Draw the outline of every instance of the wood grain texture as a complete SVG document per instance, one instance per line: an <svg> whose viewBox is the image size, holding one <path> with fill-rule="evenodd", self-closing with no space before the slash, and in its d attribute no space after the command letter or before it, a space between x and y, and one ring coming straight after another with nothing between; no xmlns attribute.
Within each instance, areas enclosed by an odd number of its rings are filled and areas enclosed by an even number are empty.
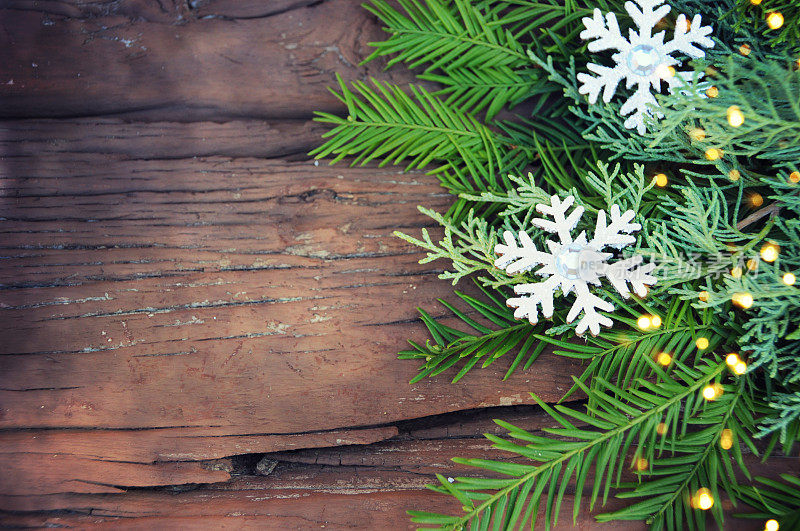
<svg viewBox="0 0 800 531"><path fill-rule="evenodd" d="M193 121L203 118L307 118L315 110L337 112L341 107L327 89L337 71L346 79L364 79L381 73L382 63L358 64L369 52L368 42L381 39L382 30L357 1L347 0L263 2L208 2L191 9L194 2L123 1L105 2L41 2L14 1L0 15L6 22L0 35L0 49L4 50L4 62L0 69L0 117L62 117L128 114L160 120ZM381 74L381 78L404 82L414 79L409 72L401 68Z"/></svg>

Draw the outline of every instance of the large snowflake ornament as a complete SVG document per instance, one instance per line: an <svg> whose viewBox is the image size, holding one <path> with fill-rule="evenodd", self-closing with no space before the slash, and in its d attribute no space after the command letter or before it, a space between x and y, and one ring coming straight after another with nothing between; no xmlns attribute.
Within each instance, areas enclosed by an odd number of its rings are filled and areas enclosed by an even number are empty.
<svg viewBox="0 0 800 531"><path fill-rule="evenodd" d="M585 40L597 39L588 44L589 51L595 52L609 49L618 50L612 57L617 66L607 67L591 63L586 67L597 76L584 73L578 74L579 92L588 95L590 103L594 105L602 89L604 102L609 103L620 81L625 79L628 90L636 85L636 90L623 105L620 111L623 116L629 115L624 124L627 129L636 128L641 135L645 133L644 116L652 113L649 106L658 106L650 87L660 93L662 80L667 83L670 91L676 90L691 79L692 71L677 71L672 67L682 63L671 56L676 51L693 58L702 58L706 53L698 46L713 47L715 42L707 36L712 32L711 26L701 26L701 15L695 15L690 24L683 13L677 17L672 41L664 42L665 32L652 33L655 25L671 11L671 6L663 4L665 0L638 0L625 2L625 8L637 26L638 32L630 28L628 40L622 36L615 14L610 12L604 16L596 7L591 18L587 17L582 19L585 28L579 36ZM664 116L656 111L655 115L659 118Z"/></svg>
<svg viewBox="0 0 800 531"><path fill-rule="evenodd" d="M611 207L609 224L604 210L598 213L593 238L589 242L583 230L574 240L571 234L585 210L579 205L567 215L576 198L569 196L562 201L554 194L549 205L537 204L537 212L550 216L552 220L540 218L532 219L532 224L558 236L558 243L547 239L548 252L538 250L535 244L525 232L520 232L517 240L512 232L506 231L503 236L506 244L496 244L495 251L498 257L494 264L512 275L543 266L534 273L546 277L542 282L519 284L514 287L515 293L522 296L507 299L508 306L516 309L514 316L518 319L527 318L532 325L538 323L538 305L544 318L552 317L554 309L554 293L559 287L564 297L574 290L576 298L567 316L567 322L572 322L583 311L583 316L576 326L576 334L581 335L588 329L595 336L600 332L600 325L611 326L612 320L597 311L613 311L615 306L590 292L589 285L601 285L600 278L605 277L624 299L630 296L629 284L636 294L643 297L647 292L647 286L656 284L656 278L650 274L656 265L650 263L642 265L643 258L639 255L609 263L612 253L603 251L607 247L620 249L635 242L635 238L629 234L642 228L638 223L631 223L635 213L631 210L621 213L617 204Z"/></svg>

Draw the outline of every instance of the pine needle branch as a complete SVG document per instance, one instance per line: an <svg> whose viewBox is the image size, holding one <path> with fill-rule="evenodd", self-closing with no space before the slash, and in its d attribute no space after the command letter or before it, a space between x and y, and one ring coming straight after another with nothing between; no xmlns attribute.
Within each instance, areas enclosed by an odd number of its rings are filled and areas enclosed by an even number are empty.
<svg viewBox="0 0 800 531"><path fill-rule="evenodd" d="M450 516L410 511L416 523L438 525L442 529L460 529L469 524L482 529L494 524L507 529L525 526L529 520L532 528L542 503L545 503L545 528L550 529L556 522L566 485L573 476L577 481L573 520L577 515L589 468L596 466L596 476L589 502L592 507L603 489L603 500L607 497L610 487L619 483L626 452L635 439L639 441L639 452L649 451L648 458L654 460L655 447L644 444L655 438L660 423L680 425L679 420L685 414L684 422L715 426L727 422L729 417L697 413L704 410L698 391L721 377L726 364L716 363L702 363L693 369L680 365L669 375L654 364L653 369L658 375L659 383L639 382L640 390L624 390L601 379L599 388L591 389L577 382L585 393L592 397L597 406L587 415L563 406L552 408L534 397L537 401L563 428L544 430L558 437L566 437L574 441L541 437L499 421L500 426L508 427L511 437L527 442L525 447L501 438L487 435L496 447L542 463L538 465L516 464L478 459L456 460L462 463L513 477L509 479L456 478L454 483L441 479L442 485L433 489L457 497L464 507L465 515ZM683 427L664 434L661 447L686 448L685 440L691 440ZM588 425L591 429L578 428L566 416ZM650 514L656 514L661 506L656 506ZM676 488L683 489L682 483Z"/></svg>

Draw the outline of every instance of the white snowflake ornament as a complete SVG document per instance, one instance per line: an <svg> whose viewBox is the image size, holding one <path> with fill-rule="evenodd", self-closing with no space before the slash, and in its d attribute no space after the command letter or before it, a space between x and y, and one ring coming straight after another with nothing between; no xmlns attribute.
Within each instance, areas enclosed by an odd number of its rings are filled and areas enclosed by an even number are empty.
<svg viewBox="0 0 800 531"><path fill-rule="evenodd" d="M642 228L638 223L631 223L635 213L631 210L622 213L616 204L610 208L610 225L604 210L598 213L593 238L589 242L583 230L574 240L571 234L584 212L583 207L578 206L567 215L576 199L571 195L562 201L554 194L549 205L537 204L537 212L550 216L552 220L540 218L532 219L532 224L558 236L558 243L547 239L548 252L538 250L535 244L525 232L520 232L517 240L512 232L506 230L503 236L505 244L496 244L495 253L499 256L494 264L513 276L541 265L535 274L547 277L542 282L515 285L514 292L521 296L507 299L508 306L516 309L514 316L518 319L528 318L532 325L538 322L539 305L544 318L552 317L554 309L554 293L559 287L564 297L574 290L576 298L567 316L567 322L572 322L583 311L583 316L576 326L576 333L581 336L587 329L595 336L600 332L600 325L611 326L612 320L597 311L612 312L615 306L591 293L589 285L601 285L600 278L605 277L624 299L630 296L629 284L635 294L644 297L648 286L656 284L656 278L650 274L656 266L652 263L641 265L644 259L639 255L609 263L612 253L604 252L605 247L621 249L635 242L635 238L630 234Z"/></svg>
<svg viewBox="0 0 800 531"><path fill-rule="evenodd" d="M585 40L597 39L588 44L589 51L596 52L609 49L618 50L612 57L617 66L607 67L591 63L587 64L587 68L598 76L582 73L576 77L581 84L578 92L588 95L590 103L594 105L602 89L604 102L609 103L620 81L625 79L628 90L636 85L636 90L623 105L620 110L623 116L631 115L624 121L625 128L636 128L641 135L645 133L644 116L651 113L650 105L657 106L657 102L651 91L651 87L660 93L662 80L666 82L671 93L692 78L692 71L677 72L673 67L682 63L671 56L676 51L693 58L702 58L706 54L699 46L709 48L714 46L714 41L707 36L712 32L711 26L701 26L701 15L695 15L690 24L683 13L677 17L672 41L664 42L665 32L652 33L656 24L671 11L671 6L663 4L665 0L637 0L625 2L625 8L637 26L638 32L630 28L628 39L622 37L615 13L607 13L604 19L600 9L595 8L592 18L586 17L581 19L586 29L579 36ZM664 117L659 112L654 113L659 118Z"/></svg>

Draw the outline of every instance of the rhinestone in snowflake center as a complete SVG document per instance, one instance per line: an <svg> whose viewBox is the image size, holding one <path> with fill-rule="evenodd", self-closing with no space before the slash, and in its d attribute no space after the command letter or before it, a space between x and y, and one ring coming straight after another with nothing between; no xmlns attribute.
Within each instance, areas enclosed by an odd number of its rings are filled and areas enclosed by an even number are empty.
<svg viewBox="0 0 800 531"><path fill-rule="evenodd" d="M642 76L650 76L656 71L661 61L660 54L656 48L648 44L639 44L631 49L627 55L627 64L631 71Z"/></svg>
<svg viewBox="0 0 800 531"><path fill-rule="evenodd" d="M593 253L586 246L575 243L563 247L558 253L555 258L555 268L559 274L568 279L573 280L585 278L588 269L592 268L593 260Z"/></svg>

